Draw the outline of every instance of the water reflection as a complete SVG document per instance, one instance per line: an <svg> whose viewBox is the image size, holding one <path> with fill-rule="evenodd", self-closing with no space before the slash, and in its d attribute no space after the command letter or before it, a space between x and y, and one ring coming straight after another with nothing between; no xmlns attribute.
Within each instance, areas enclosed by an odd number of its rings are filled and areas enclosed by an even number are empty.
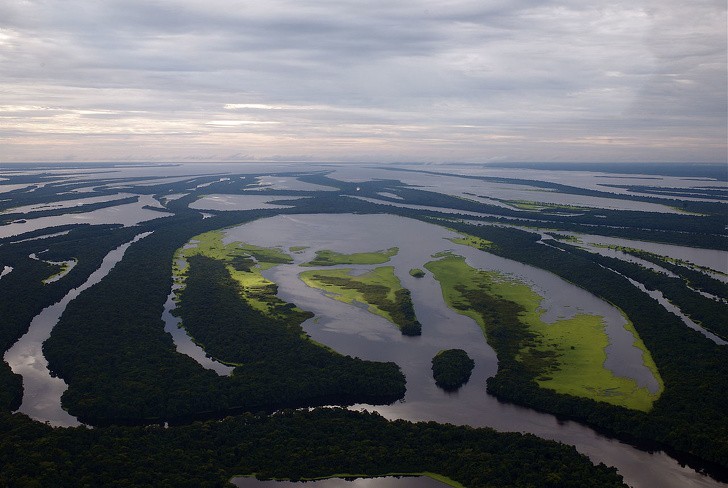
<svg viewBox="0 0 728 488"><path fill-rule="evenodd" d="M159 203L150 195L141 195L138 202L115 206L82 213L70 213L56 216L42 217L0 226L0 238L13 236L50 227L72 224L120 224L126 226L131 226L146 221L171 215L172 214L143 208L145 206L159 207Z"/></svg>
<svg viewBox="0 0 728 488"><path fill-rule="evenodd" d="M12 272L13 268L14 267L8 266L3 266L2 272L1 270L0 273L0 279L5 276Z"/></svg>
<svg viewBox="0 0 728 488"><path fill-rule="evenodd" d="M173 315L173 311L176 307L175 297L181 285L177 283L174 283L164 305L164 310L162 316L165 326L164 330L171 335L177 352L184 354L192 358L205 368L216 372L222 376L229 376L235 368L225 365L213 359L207 355L203 348L193 341L184 328L180 327L181 319Z"/></svg>
<svg viewBox="0 0 728 488"><path fill-rule="evenodd" d="M70 291L58 302L46 308L33 319L27 332L5 353L4 358L14 372L23 377L23 401L18 411L26 414L32 418L56 426L73 426L80 425L77 419L66 412L61 405L61 396L67 388L66 383L60 378L51 375L47 361L42 352L42 345L50 336L51 332L69 303L81 293L103 279L114 266L119 262L130 245L152 233L148 232L138 235L131 241L108 253L104 258L100 267L79 287Z"/></svg>
<svg viewBox="0 0 728 488"><path fill-rule="evenodd" d="M441 482L428 477L391 477L360 478L352 479L333 478L314 481L306 481L304 485L300 482L286 481L260 481L254 478L248 477L236 477L231 480L232 484L239 488L445 488L449 486Z"/></svg>
<svg viewBox="0 0 728 488"><path fill-rule="evenodd" d="M290 206L286 205L274 204L273 202L284 200L296 200L304 197L286 196L256 195L252 194L250 195L210 195L203 197L189 205L189 208L200 210L214 210L223 211L242 210L265 209L273 209L289 208Z"/></svg>
<svg viewBox="0 0 728 488"><path fill-rule="evenodd" d="M294 177L270 175L257 177L257 187L248 189L248 191L260 189L263 190L268 190L272 189L279 190L308 191L337 191L338 188L305 182Z"/></svg>
<svg viewBox="0 0 728 488"><path fill-rule="evenodd" d="M572 444L594 461L616 466L630 485L637 487L665 487L716 486L717 483L682 466L662 452L647 453L615 440L600 436L590 429L573 422L561 422L552 416L514 405L501 403L485 392L485 380L497 372L497 359L474 321L452 311L444 304L439 284L429 275L419 279L409 276L409 270L431 260L431 254L444 249L452 249L465 256L472 265L486 269L499 269L525 278L548 298L542 306L555 316L573 314L582 309L601 314L613 321L610 334L623 330L621 314L608 304L548 273L446 241L453 234L440 227L389 215L298 215L274 217L246 224L226 231L225 242L242 241L265 247L307 245L308 249L293 255L295 264L280 265L265 272L265 276L279 284L279 297L317 315L304 324L305 331L315 340L328 345L341 353L379 361L393 361L399 364L407 378L407 391L404 401L387 406L358 405L353 408L375 410L389 419L428 420L464 425L493 427L502 431L530 432L542 437ZM297 265L312 259L316 250L329 249L344 253L362 252L399 246L402 251L390 261L404 287L410 288L416 313L422 325L422 337L405 337L389 322L364 310L327 298L318 290L307 287L296 277L302 269ZM463 348L477 362L470 381L454 394L448 394L436 387L430 373L430 359L442 348ZM652 376L641 363L641 353L637 349L639 360L630 359L632 337L627 332L622 338L610 339L623 367L632 363L636 377L646 382Z"/></svg>
<svg viewBox="0 0 728 488"><path fill-rule="evenodd" d="M556 205L618 210L628 210L665 213L682 213L678 210L666 205L622 199L615 192L615 198L600 197L567 193L520 184L486 181L458 176L453 169L431 169L439 173L435 175L417 172L407 172L397 171L392 168L372 168L348 166L335 167L330 177L347 182L367 181L375 179L396 179L405 184L431 191L459 197L478 200L489 204L503 206L498 200L510 200L547 203ZM539 179L538 172L511 170L507 171L492 169L478 172L484 176L495 176L505 178L520 178L526 180L551 181L559 178L554 178L554 173L558 173L563 179L553 182L580 187L591 187L591 184L584 184L584 180L571 172L540 172L551 173L549 178ZM598 173L589 172L586 180L591 182ZM459 171L465 175L472 174L469 169ZM600 191L612 190L600 187Z"/></svg>

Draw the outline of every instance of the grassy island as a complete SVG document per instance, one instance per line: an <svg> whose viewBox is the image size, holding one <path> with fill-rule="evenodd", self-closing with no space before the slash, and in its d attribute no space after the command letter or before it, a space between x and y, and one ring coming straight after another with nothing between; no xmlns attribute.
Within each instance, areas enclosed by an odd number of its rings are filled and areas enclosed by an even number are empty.
<svg viewBox="0 0 728 488"><path fill-rule="evenodd" d="M369 265L370 264L380 264L388 262L390 258L396 255L399 251L398 247L393 247L386 250L372 252L345 254L329 250L321 250L316 252L316 257L311 261L301 265L312 267L357 264Z"/></svg>
<svg viewBox="0 0 728 488"><path fill-rule="evenodd" d="M381 316L393 323L400 329L403 335L421 335L421 325L416 319L409 291L402 287L391 266L377 268L364 274L355 276L351 275L351 269L315 270L302 272L299 276L308 286L320 289L333 298L346 303L352 303L357 302L367 304L370 312Z"/></svg>
<svg viewBox="0 0 728 488"><path fill-rule="evenodd" d="M414 277L417 278L421 278L425 276L425 271L421 269L417 268L412 268L414 269L410 269L409 274Z"/></svg>
<svg viewBox="0 0 728 488"><path fill-rule="evenodd" d="M469 379L475 363L464 350L460 349L441 350L432 360L432 366L433 376L438 387L442 388L448 391L454 391L467 382Z"/></svg>
<svg viewBox="0 0 728 488"><path fill-rule="evenodd" d="M60 270L51 276L46 278L41 282L44 284L48 284L53 283L59 280L65 276L75 267L78 262L76 258L67 261L57 262L49 262L49 264L55 265L60 267Z"/></svg>
<svg viewBox="0 0 728 488"><path fill-rule="evenodd" d="M445 300L452 309L475 320L482 328L489 342L497 352L501 367L514 361L527 371L539 386L560 393L587 398L640 411L649 411L661 392L654 394L639 386L633 379L616 376L604 366L608 339L601 317L582 314L550 324L543 323L539 308L542 298L526 285L496 272L488 272L471 268L462 257L450 254L437 261L428 262L425 266L441 284ZM661 381L650 355L632 328L636 345L643 350L645 363Z"/></svg>
<svg viewBox="0 0 728 488"><path fill-rule="evenodd" d="M482 250L486 250L490 248L493 244L493 243L485 239L467 234L460 233L461 237L455 237L447 239L456 244L464 245L472 247L476 249Z"/></svg>
<svg viewBox="0 0 728 488"><path fill-rule="evenodd" d="M236 242L228 244L223 244L223 233L219 231L212 231L197 236L192 240L192 244L179 250L176 255L175 263L179 260L201 255L222 262L230 275L240 286L240 294L250 306L259 311L270 315L294 313L294 309L286 304L276 297L277 285L262 276L262 271L269 269L279 264L289 264L293 262L291 256L277 248L264 248L246 243ZM175 264L173 271L177 280L184 283L187 276L187 270L182 270Z"/></svg>

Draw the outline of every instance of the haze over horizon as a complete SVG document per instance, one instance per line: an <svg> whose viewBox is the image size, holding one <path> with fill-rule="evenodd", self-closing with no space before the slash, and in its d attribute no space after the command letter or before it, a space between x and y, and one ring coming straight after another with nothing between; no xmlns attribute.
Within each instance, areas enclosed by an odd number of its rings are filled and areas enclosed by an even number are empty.
<svg viewBox="0 0 728 488"><path fill-rule="evenodd" d="M0 162L280 161L445 162L527 161L605 161L724 162L728 159L726 9L724 1L637 0L632 2L516 1L293 2L286 0L264 2L201 0L160 1L7 0L0 4Z"/></svg>

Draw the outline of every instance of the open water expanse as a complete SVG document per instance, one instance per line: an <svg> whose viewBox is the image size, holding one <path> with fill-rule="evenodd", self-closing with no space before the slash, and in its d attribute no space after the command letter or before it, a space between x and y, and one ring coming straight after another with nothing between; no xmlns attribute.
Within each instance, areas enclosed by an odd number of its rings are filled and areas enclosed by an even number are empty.
<svg viewBox="0 0 728 488"><path fill-rule="evenodd" d="M711 487L723 485L681 464L663 452L647 452L597 433L592 429L523 407L502 403L485 392L485 380L497 372L497 360L476 322L447 308L438 284L429 273L421 280L408 275L411 268L422 268L437 252L448 250L465 257L472 267L497 271L528 284L544 298L541 305L546 322L583 313L601 316L610 341L605 366L617 375L632 378L641 386L655 392L659 384L647 368L619 310L593 295L545 271L449 241L457 235L442 227L391 215L303 214L266 218L226 230L226 242L240 241L267 247L308 246L304 251L292 254L296 263L276 266L264 274L279 285L279 297L316 314L303 325L309 336L341 353L372 360L397 362L408 379L405 399L390 406L357 405L351 408L374 410L391 419L428 420L530 433L574 445L594 461L615 466L632 487ZM449 172L450 176L349 166L309 165L307 171L330 171L329 177L354 183L380 179L399 180L411 186L501 206L507 201L525 200L563 205L671 213L679 212L674 207L652 203L538 191L523 185L460 178L454 174L548 180L580 188L626 194L626 189L607 189L604 185L640 184L668 188L726 187L724 183L674 177L632 176L573 171L537 172L514 169L489 169L460 167L431 168L427 170ZM389 262L403 286L409 289L422 330L421 337L404 337L390 322L359 307L332 300L299 280L300 264L313 258L315 251L325 249L346 253L375 251L395 246L401 249ZM34 318L29 331L3 357L16 373L23 375L25 394L21 411L54 425L74 425L78 422L60 406L60 396L66 384L48 374L41 348L68 302L101 279L122 256L129 243L109 254L100 268L84 284ZM47 174L67 175L69 182L88 181L88 185L73 190L80 194L78 200L65 200L51 208L69 210L84 203L105 202L130 196L126 177L147 178L134 184L154 184L204 175L239 178L240 185L250 183L252 173L301 171L299 165L187 165L89 170L80 175L73 171L45 170ZM140 194L138 202L90 211L26 219L0 227L0 237L24 239L23 233L73 223L132 225L171 214L150 209L162 207L163 200ZM328 191L334 188L306 182L287 175L255 179L255 186L241 195L218 195L213 191L190 206L203 212L282 207L274 202L308 196L295 192ZM721 273L728 273L727 252L579 234L582 244L620 244L695 263ZM455 393L445 393L434 385L429 362L438 351L448 348L464 348L477 364L469 382ZM171 313L174 306L172 289L162 317L179 350L221 374L230 374L229 369L205 357L204 350L190 341ZM440 486L435 480L414 478L347 481L326 479L311 486L391 487ZM234 482L243 487L282 487L288 485L240 478ZM0 196L24 185L0 183ZM291 192L290 196L258 194L262 189ZM118 195L93 196L99 188L113 189ZM0 279L14 270L0 261ZM183 197L184 193L167 194L168 202ZM37 205L23 211L47 210ZM344 266L364 270L374 266ZM391 198L397 194L384 192L381 196ZM189 190L200 187L192 181ZM104 178L103 186L93 182Z"/></svg>

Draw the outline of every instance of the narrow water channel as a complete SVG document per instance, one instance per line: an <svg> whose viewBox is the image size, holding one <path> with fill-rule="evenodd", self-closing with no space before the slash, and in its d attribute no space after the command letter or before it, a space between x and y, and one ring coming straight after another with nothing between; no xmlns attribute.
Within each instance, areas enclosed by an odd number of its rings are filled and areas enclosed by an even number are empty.
<svg viewBox="0 0 728 488"><path fill-rule="evenodd" d="M162 318L165 324L165 331L171 335L177 351L190 357L196 361L202 366L207 369L213 370L222 376L228 376L233 373L234 367L228 366L217 361L207 355L204 349L193 341L184 328L180 327L181 323L181 319L173 314L176 304L175 298L178 292L182 287L182 283L174 282L165 303ZM178 267L183 270L187 265L186 261L180 259L177 263Z"/></svg>
<svg viewBox="0 0 728 488"><path fill-rule="evenodd" d="M81 423L61 407L61 396L68 387L61 378L52 376L48 369L48 363L42 352L42 345L49 338L53 328L57 323L69 303L84 291L102 280L121 259L130 245L152 233L148 232L137 235L132 241L122 245L108 253L104 258L99 268L91 274L85 283L69 292L58 302L44 309L33 318L28 331L5 353L4 358L14 372L22 376L23 386L23 398L21 406L18 411L26 414L32 418L56 426L77 426Z"/></svg>
<svg viewBox="0 0 728 488"><path fill-rule="evenodd" d="M712 333L696 323L683 313L680 308L676 306L666 299L660 290L649 290L642 284L628 277L626 277L632 284L661 304L665 309L679 317L688 327L699 332L710 340L719 345L728 345L728 341L726 341Z"/></svg>
<svg viewBox="0 0 728 488"><path fill-rule="evenodd" d="M627 279L636 287L657 301L663 307L680 318L686 326L699 332L712 341L719 345L726 345L728 342L722 339L695 322L683 313L681 309L672 303L658 290L649 290L641 283L629 277L621 275ZM645 266L650 265L669 275L677 276L670 272L654 265L652 263L612 249L592 246L580 246L585 250L602 255L640 264ZM710 298L709 294L701 293Z"/></svg>

